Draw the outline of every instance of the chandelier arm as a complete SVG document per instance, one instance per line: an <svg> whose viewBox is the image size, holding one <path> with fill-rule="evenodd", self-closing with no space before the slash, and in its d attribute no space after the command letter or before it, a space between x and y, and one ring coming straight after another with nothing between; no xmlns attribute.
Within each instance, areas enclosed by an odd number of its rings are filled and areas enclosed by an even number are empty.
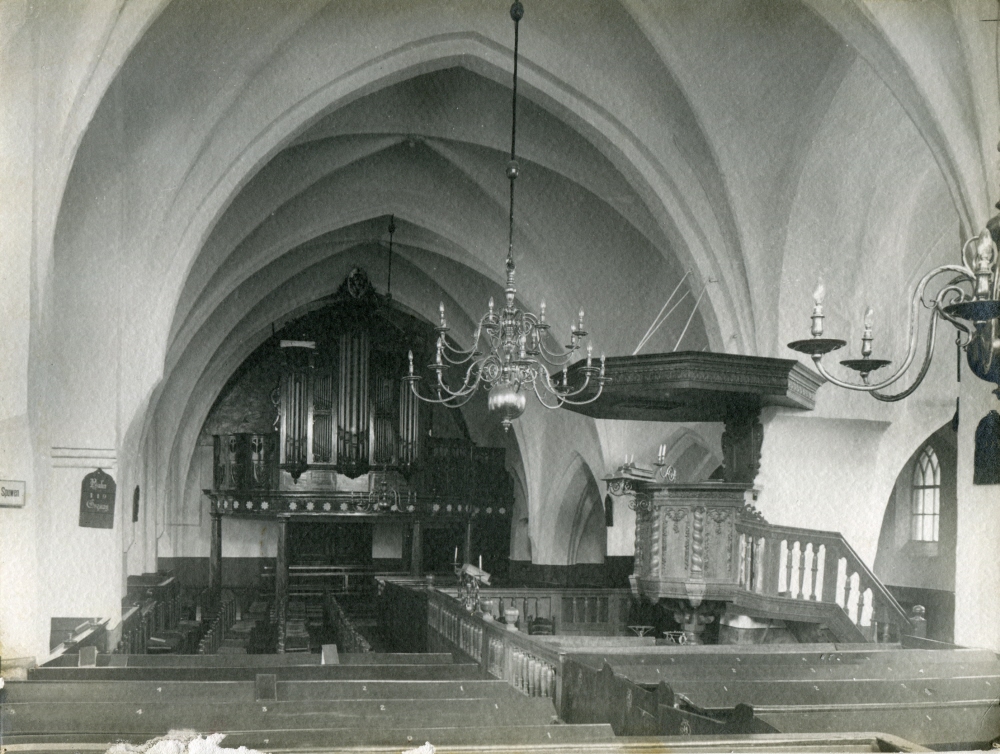
<svg viewBox="0 0 1000 754"><path fill-rule="evenodd" d="M580 347L576 346L570 350L560 354L553 351L549 351L540 341L540 354L544 355L547 362L553 365L562 366L569 363L569 361Z"/></svg>
<svg viewBox="0 0 1000 754"><path fill-rule="evenodd" d="M437 372L437 383L436 387L453 397L463 397L473 394L478 387L481 380L481 369L476 370L476 376L474 381L470 383L470 378L473 371L480 362L473 362L469 367L465 374L462 387L457 390L453 390L444 383L441 372Z"/></svg>
<svg viewBox="0 0 1000 754"><path fill-rule="evenodd" d="M542 406L549 409L556 409L561 407L566 401L550 391L547 392L555 397L556 401L555 405L549 405L543 398L539 390L537 382L533 380L531 383L537 399Z"/></svg>
<svg viewBox="0 0 1000 754"><path fill-rule="evenodd" d="M819 373L834 385L847 389L863 392L869 392L880 390L893 384L901 378L911 364L915 356L918 337L918 321L919 308L923 300L923 294L929 282L935 277L946 272L955 272L967 281L970 277L968 268L957 265L944 265L928 272L921 280L917 286L911 299L910 314L908 326L908 340L907 355L899 369L891 376L876 385L861 385L845 382L833 376L823 367L821 362L822 354L817 354L812 357Z"/></svg>
<svg viewBox="0 0 1000 754"><path fill-rule="evenodd" d="M450 407L459 407L469 400L474 393L471 392L465 397L466 401L458 402L456 398L452 396L445 398L435 398L421 395L416 386L417 380L413 380L409 380L411 389L416 398L424 402L433 404L444 405Z"/></svg>
<svg viewBox="0 0 1000 754"><path fill-rule="evenodd" d="M551 378L546 370L542 369L540 370L545 376L544 386L548 391L559 398L564 401L568 398L577 395L583 392L589 384L591 376L589 373L585 375L585 379L583 383L578 389L570 390L560 390L558 386L552 383Z"/></svg>
<svg viewBox="0 0 1000 754"><path fill-rule="evenodd" d="M573 400L572 398L562 394L558 394L559 406L566 405L576 405L574 406L585 405L594 402L603 393L604 381L598 381L598 389L594 395L584 400ZM575 393L569 394L569 396L575 395Z"/></svg>
<svg viewBox="0 0 1000 754"><path fill-rule="evenodd" d="M932 314L924 360L918 373L914 381L909 387L902 391L893 395L889 395L872 390L871 395L878 400L884 402L895 402L904 399L914 392L922 382L930 366L935 349L936 332L938 317ZM935 308L935 315L940 314L940 310Z"/></svg>
<svg viewBox="0 0 1000 754"><path fill-rule="evenodd" d="M472 342L472 347L468 350L459 348L453 345L449 344L448 340L444 338L442 332L443 352L450 352L456 354L467 355L471 355L475 354L481 335L483 325L483 321L489 315L484 315L483 320L481 320L474 334ZM465 359L459 361L449 360L453 363L464 363Z"/></svg>
<svg viewBox="0 0 1000 754"><path fill-rule="evenodd" d="M474 359L477 352L474 350L469 352L463 351L457 351L449 349L442 349L441 353L444 361L456 366L465 364ZM465 354L464 358L452 358L450 354L452 353Z"/></svg>

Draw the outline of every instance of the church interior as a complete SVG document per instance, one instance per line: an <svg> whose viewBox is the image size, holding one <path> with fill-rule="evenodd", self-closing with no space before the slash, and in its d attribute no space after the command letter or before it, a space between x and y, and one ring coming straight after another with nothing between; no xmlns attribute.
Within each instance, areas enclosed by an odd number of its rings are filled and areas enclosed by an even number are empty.
<svg viewBox="0 0 1000 754"><path fill-rule="evenodd" d="M587 751L796 749L909 751L987 748L1000 739L1000 406L1000 5L990 0L424 0L3 0L0 4L0 281L0 749L102 751L113 740L138 744L181 727L261 751L470 750Z"/></svg>

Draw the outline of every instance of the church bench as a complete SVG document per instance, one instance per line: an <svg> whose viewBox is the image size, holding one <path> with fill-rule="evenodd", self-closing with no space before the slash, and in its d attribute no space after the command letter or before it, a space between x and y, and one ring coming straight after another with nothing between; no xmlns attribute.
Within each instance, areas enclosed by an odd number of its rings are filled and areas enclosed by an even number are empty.
<svg viewBox="0 0 1000 754"><path fill-rule="evenodd" d="M171 729L214 731L226 729L248 731L267 729L283 730L346 728L451 727L477 723L481 725L542 725L552 723L554 710L550 701L522 697L501 699L403 699L273 702L137 702L130 704L119 702L89 702L4 704L0 712L5 738L21 735L81 732L86 733L163 735Z"/></svg>
<svg viewBox="0 0 1000 754"><path fill-rule="evenodd" d="M203 654L125 655L97 654L97 667L119 666L136 667L226 667L305 666L321 664L321 655L317 653L287 653L283 654ZM408 665L453 664L453 656L449 653L342 653L338 656L340 665L374 665L387 664ZM79 654L57 656L44 667L77 667L79 663Z"/></svg>
<svg viewBox="0 0 1000 754"><path fill-rule="evenodd" d="M872 665L880 663L896 668L916 667L960 662L986 666L998 663L996 654L988 650L972 649L942 650L898 649L838 649L833 645L826 645L830 649L821 649L813 645L773 645L674 645L639 651L603 647L597 652L583 651L571 653L574 660L599 668L605 660L613 665L631 665L712 667L719 664L764 666L824 664L835 665ZM763 647L781 647L781 650L764 650Z"/></svg>
<svg viewBox="0 0 1000 754"><path fill-rule="evenodd" d="M798 705L864 702L872 705L914 703L948 703L1000 698L1000 675L963 678L884 680L817 679L803 680L766 680L762 681L736 680L725 681L684 679L668 681L673 691L689 699L697 706L708 709L719 708L730 708L740 703L752 704L756 709L763 705ZM616 670L637 684L646 687L656 685L655 676L639 677Z"/></svg>
<svg viewBox="0 0 1000 754"><path fill-rule="evenodd" d="M275 674L279 680L468 680L488 678L478 665L470 663L407 665L326 665L290 666L214 667L100 667L84 668L62 667L45 667L29 669L28 680L40 681L103 680L223 681L254 680L257 674Z"/></svg>
<svg viewBox="0 0 1000 754"><path fill-rule="evenodd" d="M437 727L422 725L399 727L378 726L367 730L355 727L293 730L265 729L251 731L221 730L225 735L221 745L234 750L241 746L257 750L280 751L303 749L309 751L342 751L347 748L389 747L397 752L422 745L426 741L432 741L436 747L459 747L466 752L471 747L504 747L499 751L531 751L526 747L537 746L542 754L552 754L553 750L562 752L593 751L605 754L612 745L617 752L618 742L608 725L548 725L481 725ZM112 736L89 733L52 733L33 735L5 736L5 747L9 753L51 754L53 745L102 754L111 742L121 740L135 744L144 743L149 737L144 734L124 734ZM643 748L644 752L659 754L663 749Z"/></svg>
<svg viewBox="0 0 1000 754"><path fill-rule="evenodd" d="M990 743L1000 734L1000 712L995 699L976 702L970 701L948 705L922 704L881 705L850 704L802 706L765 706L755 709L755 715L784 733L817 732L878 729L882 733L901 737L925 746L947 745L948 750L957 750L989 748Z"/></svg>
<svg viewBox="0 0 1000 754"><path fill-rule="evenodd" d="M1000 663L986 665L979 663L939 663L901 667L884 663L811 663L774 665L746 664L741 663L727 664L716 663L702 665L686 664L666 665L631 665L618 663L614 657L605 658L617 672L630 677L646 677L654 674L659 678L675 683L685 680L715 680L721 682L737 680L814 680L818 679L835 680L924 679L999 675Z"/></svg>
<svg viewBox="0 0 1000 754"><path fill-rule="evenodd" d="M72 681L56 682L10 681L0 693L0 703L92 702L166 702L204 699L216 702L253 702L256 690L254 681ZM347 699L504 698L520 694L502 680L466 680L462 681L280 681L276 683L276 696L278 701L306 701Z"/></svg>

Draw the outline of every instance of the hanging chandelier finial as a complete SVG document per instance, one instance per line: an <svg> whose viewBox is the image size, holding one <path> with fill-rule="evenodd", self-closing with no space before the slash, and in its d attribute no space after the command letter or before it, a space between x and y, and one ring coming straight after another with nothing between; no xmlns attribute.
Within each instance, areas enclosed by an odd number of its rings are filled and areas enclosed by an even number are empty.
<svg viewBox="0 0 1000 754"><path fill-rule="evenodd" d="M570 341L563 351L550 351L546 343L549 325L545 320L545 303L541 304L539 317L516 306L515 265L513 253L514 217L514 187L521 170L516 158L517 93L519 42L519 23L524 15L524 6L517 0L509 9L514 25L514 44L510 159L505 170L509 183L509 220L504 305L498 313L491 297L487 313L480 319L473 337L473 346L468 350L459 349L446 338L448 331L443 302L439 310L440 315L434 359L427 367L433 373L432 396L421 395L417 385L423 378L414 372L411 352L408 374L403 377L415 395L423 401L454 407L464 405L482 384L489 389L488 408L499 415L505 432L525 410L527 391L532 390L543 407L554 409L566 404L579 405L593 402L600 396L607 381L602 354L600 368L592 365L592 345L587 346L586 366L578 371L583 377L580 385L568 385L566 368L588 334L583 327L583 309L579 314L579 322L570 327ZM452 366L464 369L459 387L451 388L444 380L444 373ZM562 380L553 380L548 371L549 366L562 371ZM592 396L582 397L593 381L597 387ZM478 349L481 339L486 348Z"/></svg>

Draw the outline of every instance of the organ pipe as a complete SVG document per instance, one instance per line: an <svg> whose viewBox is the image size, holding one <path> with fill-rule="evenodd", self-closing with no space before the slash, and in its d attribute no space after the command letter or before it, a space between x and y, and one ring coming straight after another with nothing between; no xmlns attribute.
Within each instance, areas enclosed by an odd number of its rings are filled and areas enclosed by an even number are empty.
<svg viewBox="0 0 1000 754"><path fill-rule="evenodd" d="M281 341L281 346L285 359L285 372L282 379L281 467L290 472L295 480L304 472L308 465L310 399L309 394L310 373L313 366L315 343L311 341Z"/></svg>
<svg viewBox="0 0 1000 754"><path fill-rule="evenodd" d="M366 330L341 333L339 341L338 461L342 473L353 478L369 471L369 362L370 358L369 337Z"/></svg>
<svg viewBox="0 0 1000 754"><path fill-rule="evenodd" d="M419 402L407 382L400 382L399 405L399 465L404 468L410 468L416 463L419 456Z"/></svg>

